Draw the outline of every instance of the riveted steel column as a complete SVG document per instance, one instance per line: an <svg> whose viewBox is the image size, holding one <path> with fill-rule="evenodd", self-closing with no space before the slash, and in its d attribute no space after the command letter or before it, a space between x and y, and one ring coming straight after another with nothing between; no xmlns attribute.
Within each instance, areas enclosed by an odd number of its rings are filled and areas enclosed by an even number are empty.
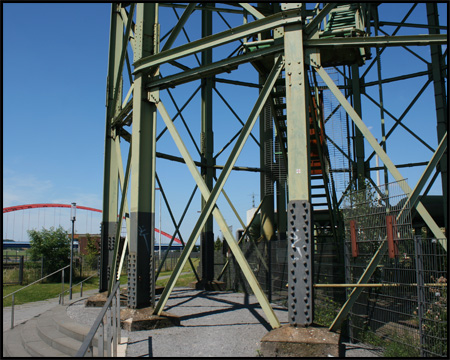
<svg viewBox="0 0 450 360"><path fill-rule="evenodd" d="M306 104L304 51L303 46L303 28L302 23L285 26L284 42L285 46L285 68L286 90L288 163L288 185L289 189L288 218L288 312L289 323L293 326L301 325L306 326L313 322L312 269L312 246L310 190L309 125L308 113ZM299 7L301 12L301 4L288 3L282 5L282 11L289 7Z"/></svg>
<svg viewBox="0 0 450 360"><path fill-rule="evenodd" d="M435 97L437 124L437 134L438 142L440 142L448 130L448 115L447 100L445 88L445 64L442 57L441 45L431 45L431 66ZM443 215L444 215L445 233L448 237L448 201L447 197L448 177L447 151L443 155L439 164L440 168L442 184L442 191L444 204ZM427 12L428 24L430 25L429 34L439 34L438 8L436 3L427 3Z"/></svg>
<svg viewBox="0 0 450 360"><path fill-rule="evenodd" d="M114 104L114 93L118 92L116 99L122 99L122 91L121 82L118 82L119 86L115 89L114 78L118 71L123 43L123 24L120 15L119 4L113 3L111 10L110 38L107 83L106 123L105 138L104 176L103 193L103 205L101 229L100 275L99 284L99 292L106 291L108 287L108 280L111 275L111 266L115 240L118 205L118 168L115 147L115 142L120 141L111 125L113 117L120 111L121 101Z"/></svg>
<svg viewBox="0 0 450 360"><path fill-rule="evenodd" d="M213 142L212 101L213 77L208 77L201 80L202 111L201 116L201 159L202 165L201 174L210 192L213 187L214 170L212 166L214 165L213 150L214 152ZM214 244L213 221L213 217L209 216L200 236L201 242L201 278L203 282L214 281ZM202 13L202 38L212 34L212 12L205 9ZM202 52L202 66L209 65L212 61L212 48ZM201 201L201 208L203 211L206 201L202 196ZM210 4L204 4L204 6L214 6L214 3Z"/></svg>
<svg viewBox="0 0 450 360"><path fill-rule="evenodd" d="M150 80L143 70L135 75L133 101L133 112L131 176L130 207L130 234L128 272L128 308L140 308L155 305L154 235L155 206L154 201L155 193L156 107L152 101L158 101L158 92L149 93L144 89ZM134 56L134 61L157 52L159 40L157 18L157 4L151 3L138 3L137 7L135 33L136 42Z"/></svg>

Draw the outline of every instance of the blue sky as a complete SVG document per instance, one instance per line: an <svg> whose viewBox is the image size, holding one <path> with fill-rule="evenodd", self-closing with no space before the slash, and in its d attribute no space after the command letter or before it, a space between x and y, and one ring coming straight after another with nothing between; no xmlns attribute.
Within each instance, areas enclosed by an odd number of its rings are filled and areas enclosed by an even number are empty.
<svg viewBox="0 0 450 360"><path fill-rule="evenodd" d="M3 4L3 207L36 203L71 203L101 209L102 203L106 74L107 70L109 38L110 4L51 4ZM195 183L184 165L157 159L157 169L177 221L181 215ZM30 211L4 217L9 238L26 241L26 235L21 226L42 227L44 217L47 227L61 223L66 229L70 227L68 210L52 210ZM247 210L252 207L252 194L256 195L256 205L259 201L259 175L252 173L234 172L224 187L245 222ZM405 124L422 136L433 148L437 147L435 114L430 114L430 103L435 103L431 85L413 109ZM429 160L432 153L401 130L396 131L388 143L388 152L395 163ZM425 77L412 80L406 80L400 91L395 85L386 85L384 94L385 106L398 117L424 83ZM238 122L216 95L214 99L215 153L241 128ZM391 48L387 50L382 65L383 77L424 70L424 64L403 50ZM241 119L245 121L257 95L256 89L236 88L226 84L217 84L218 89L237 110ZM183 113L198 144L200 129L200 101L198 94ZM101 219L99 215L78 211L77 232L98 232ZM258 167L259 151L253 140L249 139L236 165ZM187 240L201 209L198 191L182 228L182 236ZM400 21L410 7L402 5L391 4L379 6L384 20ZM379 122L379 110L365 100L362 108L368 112L364 119L376 137L380 137ZM245 65L228 77L256 83L257 75L250 65ZM180 108L198 84L185 84L172 91ZM218 204L233 232L240 226L222 195ZM161 12L161 33L165 35L176 19L171 9L163 8ZM180 156L167 132L158 143L157 151ZM199 12L194 12L186 27L191 40L199 39ZM400 169L413 188L424 168ZM195 160L199 160L195 150L178 118L176 125ZM162 230L171 233L174 227L163 204L162 217ZM425 7L422 3L414 12L410 22L424 22ZM161 98L172 117L177 112L165 92ZM214 55L218 59L234 50L235 44L225 46ZM225 24L215 15L214 32L226 30ZM235 26L242 20L238 14L226 18ZM231 147L216 162L224 165ZM413 48L429 58L429 48ZM378 89L374 87L367 92L378 100ZM446 12L441 10L440 24L447 23ZM189 66L195 66L195 57L182 61ZM424 33L423 29L416 30L409 28L405 34ZM157 193L156 202L157 227L159 219L159 198ZM163 75L170 74L171 66L162 67ZM375 66L368 75L368 81L375 76ZM431 193L440 193L438 181ZM394 122L386 116L387 130ZM174 46L186 40L181 34ZM215 224L215 237L222 235ZM158 117L158 132L164 127ZM258 124L253 131L258 139ZM371 152L369 145L365 152ZM386 28L391 33L393 28Z"/></svg>

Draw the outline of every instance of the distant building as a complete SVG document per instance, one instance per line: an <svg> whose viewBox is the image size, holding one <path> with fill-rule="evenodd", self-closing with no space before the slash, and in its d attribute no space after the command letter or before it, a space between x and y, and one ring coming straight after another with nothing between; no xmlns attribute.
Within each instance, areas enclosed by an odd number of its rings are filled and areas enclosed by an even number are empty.
<svg viewBox="0 0 450 360"><path fill-rule="evenodd" d="M95 241L95 245L98 250L100 250L101 239L101 235L99 234L74 234L74 240L77 240L79 245L79 251L80 255L87 255L88 236Z"/></svg>

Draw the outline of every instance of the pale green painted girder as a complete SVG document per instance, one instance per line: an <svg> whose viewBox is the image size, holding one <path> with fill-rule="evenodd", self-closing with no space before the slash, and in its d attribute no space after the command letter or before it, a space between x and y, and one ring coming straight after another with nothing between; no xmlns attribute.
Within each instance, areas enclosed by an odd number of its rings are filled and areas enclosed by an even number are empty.
<svg viewBox="0 0 450 360"><path fill-rule="evenodd" d="M116 240L114 244L114 254L112 259L111 270L110 274L111 274L108 284L108 291L107 296L109 296L116 280L117 280L115 276L112 276L112 274L116 274L117 261L118 251L119 251L120 237L122 225L122 221L124 214L125 207L128 208L127 192L128 188L128 184L130 172L131 158L132 153L130 148L126 166L125 177L122 182L121 180L122 190L120 203L120 206L117 221L116 232L115 236ZM121 156L120 149L120 144L117 140L116 150L119 146L119 153ZM123 172L123 168L122 164L119 164L119 168L121 167ZM123 247L123 252L125 252L126 246Z"/></svg>
<svg viewBox="0 0 450 360"><path fill-rule="evenodd" d="M441 45L447 44L447 34L440 34L438 35L415 35L393 36L382 36L360 37L349 37L347 38L341 37L314 39L304 40L305 47L313 48L328 47L352 46L353 47L372 47L381 46L385 47L396 46L418 46Z"/></svg>
<svg viewBox="0 0 450 360"><path fill-rule="evenodd" d="M180 73L155 80L148 84L148 89L157 88L164 89L202 78L211 75L227 72L236 68L243 63L251 62L252 60L272 54L278 53L282 53L283 49L283 44L277 44L269 47L249 52L245 54L218 61L210 64L187 70Z"/></svg>
<svg viewBox="0 0 450 360"><path fill-rule="evenodd" d="M221 213L215 204L223 186L256 120L283 66L282 67L281 57L272 70L264 87L234 148L212 192L210 193L182 140L163 105L161 101L157 103L158 109L178 148L186 163L204 198L207 199L207 203L198 220L182 254L155 308L155 314L160 314L162 311L181 271L184 266L198 236L207 218L212 212L221 229L230 248L242 270L270 323L273 328L277 328L281 326L257 280L226 223Z"/></svg>
<svg viewBox="0 0 450 360"><path fill-rule="evenodd" d="M229 43L247 36L273 29L276 27L292 23L297 23L301 20L297 10L291 10L265 17L265 18L246 24L191 42L139 60L134 63L135 67L134 74L144 69L157 66L176 59L194 54L201 51Z"/></svg>
<svg viewBox="0 0 450 360"><path fill-rule="evenodd" d="M171 48L177 37L183 28L186 22L187 21L194 10L196 3L190 3L186 8L182 15L180 19L175 26L170 34L161 51L162 52Z"/></svg>

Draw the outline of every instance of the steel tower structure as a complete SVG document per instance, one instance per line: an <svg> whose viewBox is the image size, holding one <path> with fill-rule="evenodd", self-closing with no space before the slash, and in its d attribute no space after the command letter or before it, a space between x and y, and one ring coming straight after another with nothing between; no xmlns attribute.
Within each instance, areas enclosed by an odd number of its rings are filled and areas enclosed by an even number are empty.
<svg viewBox="0 0 450 360"><path fill-rule="evenodd" d="M234 210L233 204L223 188L233 170L260 172L262 235L269 242L277 236L289 238L288 299L290 325L310 325L314 319L312 269L314 250L314 222L324 213L339 244L339 207L342 191L337 191L333 181L340 174L345 177L347 189L364 187L368 180L375 186L370 171L383 170L385 182L403 179L399 167L426 166L413 190L403 181L404 191L410 193L409 201L436 238L442 239L446 236L420 201L438 177L442 179L443 215L447 222L447 131L448 123L446 86L447 76L447 23L439 24L438 3L406 4L407 13L398 22L384 21L379 10L385 4L301 3L113 3L112 7L107 89L107 96L100 291L111 289L118 266L118 246L122 217L126 214L128 251L128 307L133 308L152 306L157 314L161 313L198 237L201 238L202 266L197 278L205 287L215 278L213 256L213 219L217 222L229 247L273 328L280 326L267 297L249 266L220 209L216 206L219 195L223 194ZM198 186L202 196L201 212L175 269L159 300L155 304L155 268L153 255L155 218L155 186L160 188L180 239L179 228ZM185 164L195 181L196 186L179 221L175 220L163 188L165 180L157 176L156 158ZM400 116L395 116L386 105L384 87L395 83L400 93L403 82L411 78L426 79L424 86L408 104ZM414 160L394 164L388 142L401 129L407 132L410 139L427 149L424 162ZM220 99L242 125L220 151L215 151L215 126L228 120L214 112L213 99ZM405 55L419 60L418 71L382 76L381 63L391 48L402 48ZM224 85L259 90L246 121L241 120L236 104L230 104L218 87ZM434 86L435 103L427 103L429 118L412 129L406 123L410 117L414 123L414 105L429 84ZM200 90L200 146L182 113ZM236 161L250 136L260 149L260 166L237 166ZM339 112L343 112L346 140L340 145L328 134L327 122ZM156 151L162 135L168 131L181 157ZM382 138L379 142L368 128L374 126L373 111L365 113L364 102L371 101L378 110ZM232 75L244 66L254 69L259 81L251 82ZM437 147L422 138L421 127L437 126ZM173 94L180 87L193 95L180 107ZM337 170L329 147L343 156L348 166ZM415 7L426 7L424 22L411 24L407 18L421 11ZM384 165L375 169L370 163L376 154ZM330 75L330 68L344 81L339 85ZM259 140L251 132L259 117ZM335 105L328 113L323 105L332 98ZM431 55L426 58L415 49L431 49ZM229 152L223 166L216 163L219 156ZM178 117L184 124L183 132L173 123ZM127 162L124 170L122 155L128 148ZM158 121L164 122L164 130L157 134ZM378 90L378 100L371 95L370 88ZM395 122L387 129L387 116ZM185 132L192 142L182 139ZM129 209L126 198L130 191Z"/></svg>

